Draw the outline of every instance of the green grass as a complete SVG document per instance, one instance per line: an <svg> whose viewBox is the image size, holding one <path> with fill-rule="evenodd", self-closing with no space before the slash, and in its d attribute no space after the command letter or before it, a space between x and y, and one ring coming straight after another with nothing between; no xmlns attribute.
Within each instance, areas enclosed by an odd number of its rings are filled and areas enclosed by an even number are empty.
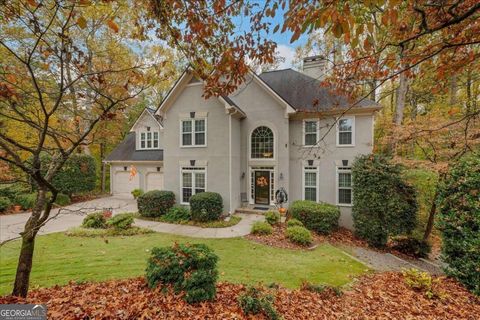
<svg viewBox="0 0 480 320"><path fill-rule="evenodd" d="M135 212L134 217L137 219L153 221L185 225L196 226L204 228L222 228L229 227L233 226L237 224L241 221L241 217L233 215L228 221L222 220L211 221L205 222L198 222L190 220L182 220L173 222L164 218L166 216L154 217L145 217Z"/></svg>
<svg viewBox="0 0 480 320"><path fill-rule="evenodd" d="M96 237L119 236L130 236L142 234L147 234L155 232L150 229L133 226L128 229L122 229L118 230L113 228L101 229L103 228L96 228L98 229L93 228L75 227L70 229L65 232L66 235L74 237Z"/></svg>
<svg viewBox="0 0 480 320"><path fill-rule="evenodd" d="M211 247L220 258L219 264L220 280L250 284L261 282L266 284L274 282L290 288L298 288L304 279L311 283L322 283L335 286L340 286L348 283L355 277L368 271L366 266L350 258L340 250L328 244L323 244L311 251L300 251L275 248L252 242L242 238L224 239L197 239L157 233L125 237L108 237L108 241L102 238L69 237L61 233L37 237L31 280L31 288L66 284L71 280L78 281L98 281L139 276L144 275L149 250L155 246L169 246L175 242L203 243ZM9 293L13 282L20 243L16 240L0 248L0 295Z"/></svg>

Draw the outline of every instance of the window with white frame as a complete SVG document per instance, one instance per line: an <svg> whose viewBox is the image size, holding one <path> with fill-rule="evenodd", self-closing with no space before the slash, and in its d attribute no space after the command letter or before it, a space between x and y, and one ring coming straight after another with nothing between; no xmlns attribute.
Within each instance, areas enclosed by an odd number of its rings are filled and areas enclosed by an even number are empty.
<svg viewBox="0 0 480 320"><path fill-rule="evenodd" d="M147 131L145 132L140 132L140 145L139 149L145 149L143 150L150 149L158 149L159 147L159 132L157 131Z"/></svg>
<svg viewBox="0 0 480 320"><path fill-rule="evenodd" d="M260 126L253 130L251 137L251 159L270 159L274 158L274 136L273 131L269 128L265 126Z"/></svg>
<svg viewBox="0 0 480 320"><path fill-rule="evenodd" d="M337 192L338 192L337 196L339 205L352 205L352 176L350 167L338 167L337 170Z"/></svg>
<svg viewBox="0 0 480 320"><path fill-rule="evenodd" d="M304 200L318 201L317 196L318 192L318 168L316 167L305 167L304 170Z"/></svg>
<svg viewBox="0 0 480 320"><path fill-rule="evenodd" d="M309 146L315 145L317 142L318 136L317 138L318 130L318 121L316 120L305 120L304 123L304 145Z"/></svg>
<svg viewBox="0 0 480 320"><path fill-rule="evenodd" d="M354 134L355 118L353 117L343 117L338 120L337 127L337 145L342 146L353 146L354 144Z"/></svg>
<svg viewBox="0 0 480 320"><path fill-rule="evenodd" d="M205 168L191 167L183 167L181 171L181 203L188 204L192 195L206 191L206 172Z"/></svg>
<svg viewBox="0 0 480 320"><path fill-rule="evenodd" d="M206 119L188 119L181 121L181 146L206 146Z"/></svg>

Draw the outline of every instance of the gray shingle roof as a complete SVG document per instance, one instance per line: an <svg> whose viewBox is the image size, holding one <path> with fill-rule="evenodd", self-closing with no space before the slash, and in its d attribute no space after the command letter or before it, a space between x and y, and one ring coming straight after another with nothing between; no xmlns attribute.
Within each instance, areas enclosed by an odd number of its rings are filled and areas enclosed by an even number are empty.
<svg viewBox="0 0 480 320"><path fill-rule="evenodd" d="M135 132L130 132L125 138L108 156L105 161L109 162L112 161L163 161L163 150L136 150L135 140Z"/></svg>
<svg viewBox="0 0 480 320"><path fill-rule="evenodd" d="M352 105L348 100L347 97L334 93L328 88L322 87L320 81L292 69L281 70L262 73L259 77L265 82L279 95L285 100L294 108L299 111L310 111L308 112L325 111L335 109L344 109ZM374 101L365 99L354 107L380 107Z"/></svg>

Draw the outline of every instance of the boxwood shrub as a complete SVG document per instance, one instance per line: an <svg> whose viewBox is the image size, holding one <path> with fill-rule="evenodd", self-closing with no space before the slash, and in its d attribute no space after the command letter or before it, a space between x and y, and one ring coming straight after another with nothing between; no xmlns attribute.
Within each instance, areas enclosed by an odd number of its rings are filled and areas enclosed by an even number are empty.
<svg viewBox="0 0 480 320"><path fill-rule="evenodd" d="M272 233L273 232L273 228L272 227L269 223L260 221L256 221L252 226L251 231L252 234L263 235L267 235Z"/></svg>
<svg viewBox="0 0 480 320"><path fill-rule="evenodd" d="M84 219L82 223L82 227L87 228L99 229L103 229L107 227L106 223L106 219L103 214L102 212L95 212L87 215Z"/></svg>
<svg viewBox="0 0 480 320"><path fill-rule="evenodd" d="M297 219L293 218L292 218L287 221L287 227L300 226L304 226L302 222Z"/></svg>
<svg viewBox="0 0 480 320"><path fill-rule="evenodd" d="M147 192L137 198L137 202L139 214L146 217L158 217L166 214L171 207L175 204L175 194L171 191L167 191L153 190L148 192Z"/></svg>
<svg viewBox="0 0 480 320"><path fill-rule="evenodd" d="M213 192L204 192L193 195L190 199L190 203L191 215L193 221L203 222L217 220L219 219L223 212L223 200L220 194Z"/></svg>
<svg viewBox="0 0 480 320"><path fill-rule="evenodd" d="M280 214L279 212L271 210L272 211L267 211L265 214L265 219L270 225L274 225L279 223L281 219Z"/></svg>
<svg viewBox="0 0 480 320"><path fill-rule="evenodd" d="M153 288L160 285L172 284L176 292L186 291L185 300L189 303L195 303L214 299L216 292L216 283L218 276L217 265L218 257L210 248L203 244L176 244L171 247L153 248L151 255L147 263L146 273L146 277L149 287Z"/></svg>
<svg viewBox="0 0 480 320"><path fill-rule="evenodd" d="M391 236L411 233L416 226L418 208L415 189L406 183L401 176L402 169L399 165L390 163L385 157L377 155L365 155L357 158L354 163L352 169L353 193L353 203L352 214L356 236L366 240L371 245L377 247L384 247Z"/></svg>
<svg viewBox="0 0 480 320"><path fill-rule="evenodd" d="M437 226L442 235L442 260L447 263L446 273L456 278L475 294L480 295L480 173L480 154L476 153L462 159L450 171L439 189L439 212Z"/></svg>
<svg viewBox="0 0 480 320"><path fill-rule="evenodd" d="M300 221L308 229L323 234L328 234L338 227L338 222L340 215L340 211L336 206L322 202L318 203L313 201L305 200L298 200L293 202L289 209L292 217Z"/></svg>
<svg viewBox="0 0 480 320"><path fill-rule="evenodd" d="M117 230L126 230L131 228L134 221L133 215L130 213L123 213L115 215L113 217L107 220L107 226L111 227Z"/></svg>
<svg viewBox="0 0 480 320"><path fill-rule="evenodd" d="M286 229L286 235L289 240L294 243L306 246L307 245L308 245L313 241L312 236L310 231L304 227L302 226L291 226Z"/></svg>
<svg viewBox="0 0 480 320"><path fill-rule="evenodd" d="M11 202L9 198L5 197L0 197L0 212L4 212L5 211L11 206Z"/></svg>

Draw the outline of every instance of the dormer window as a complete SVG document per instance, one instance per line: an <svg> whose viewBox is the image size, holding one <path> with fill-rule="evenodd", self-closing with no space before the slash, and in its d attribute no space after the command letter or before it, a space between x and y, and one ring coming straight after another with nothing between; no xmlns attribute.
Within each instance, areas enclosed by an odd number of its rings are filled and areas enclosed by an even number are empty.
<svg viewBox="0 0 480 320"><path fill-rule="evenodd" d="M141 132L140 135L140 145L139 149L141 150L158 149L159 147L159 132L155 131L154 132L150 131L146 131L148 132Z"/></svg>

